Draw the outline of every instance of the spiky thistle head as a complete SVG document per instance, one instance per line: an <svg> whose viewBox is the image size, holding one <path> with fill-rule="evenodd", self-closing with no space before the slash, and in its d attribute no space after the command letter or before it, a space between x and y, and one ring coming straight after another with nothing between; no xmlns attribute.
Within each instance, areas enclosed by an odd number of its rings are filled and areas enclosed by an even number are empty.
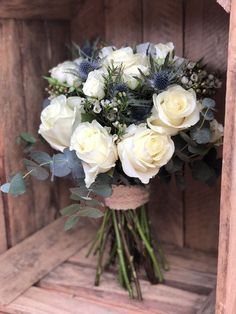
<svg viewBox="0 0 236 314"><path fill-rule="evenodd" d="M108 89L108 93L113 97L115 97L119 92L123 92L127 93L128 89L126 84L124 83L111 83L110 85L109 83Z"/></svg>
<svg viewBox="0 0 236 314"><path fill-rule="evenodd" d="M81 61L78 66L78 70L80 78L84 81L87 79L89 73L92 71L96 70L99 66L98 62L94 60L89 60L85 59Z"/></svg>
<svg viewBox="0 0 236 314"><path fill-rule="evenodd" d="M150 81L151 85L154 89L159 91L161 90L165 90L167 88L170 83L170 77L168 71L165 70L154 73Z"/></svg>

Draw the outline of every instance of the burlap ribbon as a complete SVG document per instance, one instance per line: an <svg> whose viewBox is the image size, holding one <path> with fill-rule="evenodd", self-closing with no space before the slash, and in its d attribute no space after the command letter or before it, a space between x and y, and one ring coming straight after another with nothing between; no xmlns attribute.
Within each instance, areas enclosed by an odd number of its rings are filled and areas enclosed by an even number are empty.
<svg viewBox="0 0 236 314"><path fill-rule="evenodd" d="M148 189L140 186L113 185L113 192L111 196L107 198L105 198L105 203L109 208L117 210L122 210L135 209L143 205L148 202L149 198L149 193Z"/></svg>

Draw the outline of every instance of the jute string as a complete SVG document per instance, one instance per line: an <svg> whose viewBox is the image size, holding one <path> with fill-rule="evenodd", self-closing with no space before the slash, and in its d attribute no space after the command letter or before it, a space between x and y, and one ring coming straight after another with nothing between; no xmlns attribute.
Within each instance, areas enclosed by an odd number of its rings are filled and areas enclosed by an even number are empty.
<svg viewBox="0 0 236 314"><path fill-rule="evenodd" d="M117 210L122 210L135 209L143 205L148 202L149 198L149 193L147 189L143 187L137 186L114 185L113 185L113 192L111 196L107 198L105 198L105 203L109 208Z"/></svg>

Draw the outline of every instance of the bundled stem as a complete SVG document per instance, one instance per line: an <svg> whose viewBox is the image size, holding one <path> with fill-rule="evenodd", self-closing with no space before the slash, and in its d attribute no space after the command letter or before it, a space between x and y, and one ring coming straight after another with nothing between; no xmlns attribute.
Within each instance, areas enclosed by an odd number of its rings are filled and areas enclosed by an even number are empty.
<svg viewBox="0 0 236 314"><path fill-rule="evenodd" d="M146 209L144 206L137 210L113 210L108 208L105 212L101 226L92 244L87 256L93 252L98 255L98 260L95 279L95 286L99 285L101 275L104 269L106 269L117 260L118 268L118 274L119 282L128 292L130 297L142 300L142 294L137 271L138 267L143 265L146 271L148 279L153 283L162 282L164 278L163 277L162 269L165 269L165 261L164 256L160 248L155 252L152 245L150 228ZM109 237L112 237L112 244L109 257L105 263L103 263L104 254ZM156 253L159 255L157 259Z"/></svg>

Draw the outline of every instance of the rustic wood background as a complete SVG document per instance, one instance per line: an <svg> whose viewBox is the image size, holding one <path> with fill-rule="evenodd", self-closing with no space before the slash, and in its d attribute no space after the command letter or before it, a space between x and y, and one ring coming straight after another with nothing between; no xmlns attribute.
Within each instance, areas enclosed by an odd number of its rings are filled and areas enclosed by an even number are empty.
<svg viewBox="0 0 236 314"><path fill-rule="evenodd" d="M21 0L9 0L0 2L0 82L1 92L0 105L1 111L0 122L0 181L4 182L13 172L21 166L21 150L14 141L21 130L37 133L41 103L45 95L44 89L45 85L41 77L49 68L66 59L68 52L66 46L71 40L81 43L88 38L94 39L99 36L107 42L118 46L127 43L131 45L144 41L162 42L173 41L178 55L197 59L203 56L211 68L219 69L224 80L226 71L229 15L213 0L95 0L74 1L70 0L51 0L49 5L47 0L35 0L31 1ZM210 188L192 180L187 172L188 188L183 192L178 191L173 183L169 186L161 186L156 179L153 185L153 195L150 205L153 228L160 239L171 243L207 251L217 251L218 242L220 184ZM65 204L67 200L64 183L54 187L51 183L46 184L31 180L27 195L16 198L0 195L0 253L46 225L54 219L61 204ZM219 109L218 118L223 121L225 92L224 87L217 97ZM56 210L51 209L54 203Z"/></svg>

